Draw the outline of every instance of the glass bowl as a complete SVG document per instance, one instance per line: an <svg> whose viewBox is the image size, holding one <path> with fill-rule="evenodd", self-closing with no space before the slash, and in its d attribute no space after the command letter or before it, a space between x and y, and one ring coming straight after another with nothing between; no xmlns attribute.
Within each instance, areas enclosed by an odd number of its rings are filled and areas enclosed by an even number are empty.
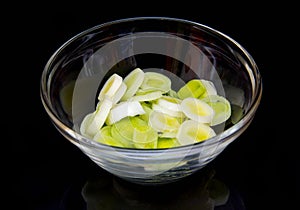
<svg viewBox="0 0 300 210"><path fill-rule="evenodd" d="M146 185L164 184L174 182L190 175L204 167L213 160L231 143L241 135L250 124L260 103L262 94L262 79L257 66L251 55L237 42L223 33L205 25L187 20L165 17L138 17L116 20L95 26L76 35L63 44L50 58L46 64L41 76L40 96L44 107L54 125L60 133L103 169L129 182ZM208 79L213 82L219 94L227 98L231 105L231 117L225 122L213 128L217 135L205 141L177 147L161 149L122 148L99 143L80 134L80 125L84 117L95 110L99 91L109 77L115 73L125 77L133 68L140 68L146 71L156 71L168 76L172 82L172 89L177 90L190 79L197 78Z"/></svg>

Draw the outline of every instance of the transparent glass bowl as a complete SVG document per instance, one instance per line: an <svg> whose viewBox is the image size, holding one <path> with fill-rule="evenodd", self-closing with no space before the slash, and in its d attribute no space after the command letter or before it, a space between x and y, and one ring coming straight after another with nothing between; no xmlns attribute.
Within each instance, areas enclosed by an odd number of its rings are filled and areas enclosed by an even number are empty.
<svg viewBox="0 0 300 210"><path fill-rule="evenodd" d="M40 90L41 98L44 107L54 125L63 136L79 148L93 161L106 171L130 182L147 185L170 183L188 176L204 167L215 158L232 142L244 132L251 122L260 103L262 94L262 79L254 60L248 52L237 42L223 33L205 25L187 20L163 17L139 17L118 20L102 24L86 30L73 37L65 43L51 56L42 73ZM79 130L80 124L85 115L95 110L99 91L108 77L114 73L124 76L137 67L147 71L155 71L160 72L170 77L172 81L172 87L175 91L191 78L201 78L213 81L219 94L225 96L230 102L232 106L232 117L222 124L215 127L216 136L208 140L190 145L165 149L141 149L113 147L96 142L81 135Z"/></svg>

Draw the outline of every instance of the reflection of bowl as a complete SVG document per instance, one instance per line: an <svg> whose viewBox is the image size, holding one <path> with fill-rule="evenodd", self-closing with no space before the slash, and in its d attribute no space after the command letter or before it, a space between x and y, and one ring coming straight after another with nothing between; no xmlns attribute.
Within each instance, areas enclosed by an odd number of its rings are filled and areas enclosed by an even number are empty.
<svg viewBox="0 0 300 210"><path fill-rule="evenodd" d="M219 206L225 209L231 209L234 207L241 210L243 202L236 190L214 177L216 171L207 166L206 168L194 174L187 179L184 179L175 183L151 187L150 186L146 187L129 183L121 179L114 177L105 175L105 174L95 178L87 180L83 186L81 192L82 197L85 201L87 210L114 209L193 209L197 206L204 210L209 210L214 209ZM74 204L74 198L63 199L70 203Z"/></svg>
<svg viewBox="0 0 300 210"><path fill-rule="evenodd" d="M73 37L57 50L49 60L42 74L41 83L41 99L46 110L55 126L62 135L79 148L97 164L102 168L115 175L132 182L143 184L159 184L173 182L190 175L202 168L215 158L249 126L260 103L262 91L262 83L260 74L254 61L247 51L235 41L221 32L201 24L185 20L157 17L140 17L115 21L99 25L85 31ZM95 142L81 135L79 130L80 124L85 115L95 110L99 90L109 76L115 73L124 76L136 67L150 71L158 71L170 77L174 85L173 89L177 90L183 84L193 78L203 78L213 81L219 93L229 99L233 108L231 118L221 125L215 126L216 136L203 142L169 149L129 149L110 146Z"/></svg>

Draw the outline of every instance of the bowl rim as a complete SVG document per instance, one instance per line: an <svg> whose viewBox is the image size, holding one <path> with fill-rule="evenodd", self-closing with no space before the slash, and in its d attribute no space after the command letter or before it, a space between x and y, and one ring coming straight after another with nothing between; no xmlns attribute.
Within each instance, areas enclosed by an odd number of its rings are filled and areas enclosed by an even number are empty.
<svg viewBox="0 0 300 210"><path fill-rule="evenodd" d="M252 120L261 101L263 86L260 72L253 58L244 47L228 35L216 29L201 23L187 19L163 16L139 16L135 17L123 18L105 22L91 27L76 34L63 43L49 58L44 67L40 80L40 97L43 105L50 118L54 123L57 126L61 128L74 138L71 139L72 143L79 143L89 147L97 147L98 149L113 148L120 151L139 151L148 152L170 150L176 151L186 148L194 147L202 145L205 141L207 146L212 145L216 143L220 143L220 140L223 140L232 135L233 135L243 127L248 126ZM47 94L47 74L52 72L49 69L52 63L62 50L78 38L91 32L107 26L121 23L137 21L136 20L163 20L178 22L195 26L209 31L225 39L230 42L243 52L243 55L246 56L252 67L247 69L252 83L257 88L252 87L253 97L247 111L237 123L213 137L204 141L176 147L168 148L143 149L135 148L127 148L108 145L87 138L61 122L52 109L50 100Z"/></svg>

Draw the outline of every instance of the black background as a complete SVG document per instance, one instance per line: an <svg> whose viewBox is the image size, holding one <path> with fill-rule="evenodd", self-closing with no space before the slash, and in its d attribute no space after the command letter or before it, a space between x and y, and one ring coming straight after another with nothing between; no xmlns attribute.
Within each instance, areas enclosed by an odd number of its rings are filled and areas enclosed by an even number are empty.
<svg viewBox="0 0 300 210"><path fill-rule="evenodd" d="M223 32L237 41L248 50L258 65L263 79L263 95L261 104L251 125L240 137L226 148L210 165L216 172L216 176L226 184L236 190L241 197L246 209L294 209L298 206L296 199L299 195L299 154L296 144L299 139L296 125L298 125L298 104L296 100L299 94L297 89L296 76L299 71L296 56L296 45L299 41L295 37L296 18L292 6L270 5L263 7L259 4L231 5L227 7L216 3L195 5L191 3L173 3L164 9L159 3L147 2L130 3L105 5L82 2L63 6L59 3L23 4L17 4L7 9L9 14L1 19L5 21L2 31L4 35L2 42L5 47L3 64L8 64L3 71L2 84L4 107L2 126L3 132L3 141L9 143L9 148L2 146L4 165L8 168L3 172L9 176L2 179L3 183L9 185L3 205L8 209L85 209L80 197L80 191L83 183L90 178L106 173L92 162L77 148L60 135L51 122L43 108L39 93L40 77L45 64L56 49L73 36L82 31L96 25L112 20L130 17L145 16L163 16L187 19L204 24ZM69 204L64 205L67 196ZM199 205L193 209L202 209Z"/></svg>

